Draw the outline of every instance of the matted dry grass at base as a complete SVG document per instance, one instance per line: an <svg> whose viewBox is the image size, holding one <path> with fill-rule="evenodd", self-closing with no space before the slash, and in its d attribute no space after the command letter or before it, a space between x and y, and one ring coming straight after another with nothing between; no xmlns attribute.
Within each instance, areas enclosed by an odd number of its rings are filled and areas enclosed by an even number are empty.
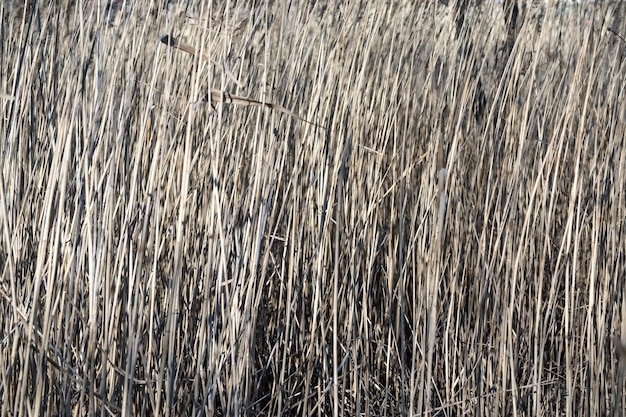
<svg viewBox="0 0 626 417"><path fill-rule="evenodd" d="M1 4L0 163L0 415L351 415L537 415L594 416L623 412L623 369L613 352L626 328L625 278L626 161L624 88L626 45L606 28L624 33L618 4L527 10L515 43L508 43L499 4L470 8L457 38L452 6L351 0L340 2L117 2L109 9L99 2L65 1L23 9ZM274 103L317 125L268 108L202 103L212 88L262 103ZM185 41L199 52L194 57L158 42L164 34Z"/></svg>

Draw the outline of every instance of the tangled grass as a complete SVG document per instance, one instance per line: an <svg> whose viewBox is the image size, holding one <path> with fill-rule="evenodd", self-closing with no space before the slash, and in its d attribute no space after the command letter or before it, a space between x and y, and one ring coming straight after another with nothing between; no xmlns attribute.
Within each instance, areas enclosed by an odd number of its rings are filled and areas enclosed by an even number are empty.
<svg viewBox="0 0 626 417"><path fill-rule="evenodd" d="M530 8L513 43L508 41L499 4L486 2L469 10L457 35L454 7L405 1L263 1L95 2L65 0L23 8L14 2L1 3L0 152L0 412L2 416L61 415L347 415L533 415L596 416L623 413L623 390L624 358L626 245L625 44L608 29L621 33L621 4ZM194 50L187 55L158 41L166 34Z"/></svg>

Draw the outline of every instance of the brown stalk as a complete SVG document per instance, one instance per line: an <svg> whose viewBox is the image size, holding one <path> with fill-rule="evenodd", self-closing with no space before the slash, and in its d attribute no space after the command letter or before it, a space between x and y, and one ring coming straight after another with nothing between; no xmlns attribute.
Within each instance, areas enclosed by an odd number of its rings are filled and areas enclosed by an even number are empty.
<svg viewBox="0 0 626 417"><path fill-rule="evenodd" d="M202 101L211 103L212 105L220 103L232 104L246 106L266 107L292 117L296 119L321 128L326 129L326 127L306 119L294 112L284 107L274 103L268 102L264 102L241 96L235 95L219 89L211 88L210 93L205 96ZM159 41L169 46L187 53L193 56L199 55L197 51L193 46L180 41L172 36L164 35L159 38ZM203 54L201 56L203 60L213 63L215 65L219 65L207 56Z"/></svg>
<svg viewBox="0 0 626 417"><path fill-rule="evenodd" d="M613 416L618 416L620 411L622 408L621 404L622 402L624 380L624 376L626 372L626 345L623 344L619 336L613 336L613 343L615 347L616 354L618 358L618 367L617 388L616 393L614 397L614 401Z"/></svg>

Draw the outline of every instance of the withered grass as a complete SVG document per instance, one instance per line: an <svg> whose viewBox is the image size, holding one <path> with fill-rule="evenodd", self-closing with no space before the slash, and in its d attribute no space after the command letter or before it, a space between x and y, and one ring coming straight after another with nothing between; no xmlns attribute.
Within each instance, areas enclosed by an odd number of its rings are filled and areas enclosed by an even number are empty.
<svg viewBox="0 0 626 417"><path fill-rule="evenodd" d="M115 2L114 6L79 0L20 7L14 2L1 3L0 152L0 415L5 416L59 415L354 416L598 416L623 414L626 251L626 45L615 33L625 34L620 3L528 9L514 43L508 41L500 5L488 2L469 8L457 37L452 5L403 1L271 1ZM187 55L158 41L166 33L194 51ZM227 94L255 106L227 105Z"/></svg>

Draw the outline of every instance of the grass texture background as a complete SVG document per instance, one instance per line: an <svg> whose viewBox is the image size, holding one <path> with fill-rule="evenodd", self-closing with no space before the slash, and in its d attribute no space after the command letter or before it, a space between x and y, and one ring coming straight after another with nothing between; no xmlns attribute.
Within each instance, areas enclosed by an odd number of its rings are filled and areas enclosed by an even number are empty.
<svg viewBox="0 0 626 417"><path fill-rule="evenodd" d="M626 44L612 32L625 33L620 3L527 5L514 33L505 25L501 4L486 2L468 7L461 21L454 3L387 1L97 1L0 3L0 274L0 415L5 416L77 415L188 416L401 416L598 416L623 414L622 335L626 335L626 158L625 127ZM202 102L211 89L283 107L314 124L266 107ZM198 52L193 56L159 42L164 34L186 42Z"/></svg>

